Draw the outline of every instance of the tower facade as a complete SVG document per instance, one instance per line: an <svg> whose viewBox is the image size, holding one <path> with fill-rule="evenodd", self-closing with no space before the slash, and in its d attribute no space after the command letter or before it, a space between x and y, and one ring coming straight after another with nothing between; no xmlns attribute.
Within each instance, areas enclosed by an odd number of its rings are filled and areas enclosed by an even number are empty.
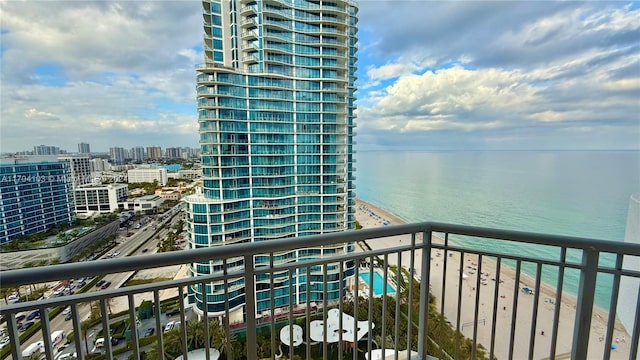
<svg viewBox="0 0 640 360"><path fill-rule="evenodd" d="M127 156L126 151L124 148L118 147L114 147L110 148L110 159L113 165L121 165L125 163L125 160Z"/></svg>
<svg viewBox="0 0 640 360"><path fill-rule="evenodd" d="M2 176L0 183L0 244L4 244L20 237L46 231L55 226L63 224L70 224L73 220L72 185L70 181L69 163L63 160L59 160L54 156L21 156L17 157L6 157L0 158L0 172Z"/></svg>
<svg viewBox="0 0 640 360"><path fill-rule="evenodd" d="M89 154L91 153L90 148L90 144L86 143L79 143L78 146L78 152L81 154Z"/></svg>
<svg viewBox="0 0 640 360"><path fill-rule="evenodd" d="M203 0L205 63L197 66L197 94L203 181L203 192L187 197L187 224L191 248L206 247L330 233L354 228L354 192L353 141L357 36L357 6L351 1L297 0L293 1L271 0L266 1L246 0L225 1ZM321 269L311 268L311 274L294 274L290 285L286 277L273 279L274 289L269 278L256 279L256 289L245 289L241 280L230 285L228 296L232 309L244 306L244 291L255 291L257 313L270 308L272 295L276 307L289 306L289 289L295 292L292 296L294 303L324 300L338 299L346 285L338 283L353 274L354 263L343 265L343 274L339 277L339 266L326 266L326 279ZM330 248L312 248L273 255L274 264L329 257L353 251L353 244L344 244ZM202 294L208 293L208 315L215 315L224 311L224 285L213 283L204 290L199 284L188 289L196 311L202 311ZM243 266L242 259L231 259L224 265L220 260L191 264L194 276L220 272L225 265L230 272ZM267 256L256 256L255 264L268 264L272 260ZM311 290L307 300L307 285Z"/></svg>

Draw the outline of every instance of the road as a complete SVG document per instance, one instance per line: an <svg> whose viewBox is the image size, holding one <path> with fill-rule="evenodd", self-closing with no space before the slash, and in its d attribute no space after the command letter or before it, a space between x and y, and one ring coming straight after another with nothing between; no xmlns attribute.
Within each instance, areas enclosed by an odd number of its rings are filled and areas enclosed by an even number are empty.
<svg viewBox="0 0 640 360"><path fill-rule="evenodd" d="M169 218L162 220L162 214L157 217L160 221L154 220L149 222L139 229L135 230L129 230L135 233L131 237L122 236L117 239L118 245L112 248L109 253L120 252L118 257L129 256L143 256L157 252L157 246L159 239L166 238L169 231L165 226ZM51 332L58 330L63 330L66 336L73 330L72 325L72 321L64 321L65 316L60 314L50 321L50 326ZM124 272L122 273L108 274L103 277L104 281L109 281L113 284L108 288L117 288L122 286L135 272ZM90 313L90 308L87 303L83 303L78 307L78 311L82 320L87 319ZM31 344L42 340L42 332L39 331L26 341L21 347L23 350ZM179 213L173 219L169 225L171 227L184 217ZM154 231L154 226L163 227L154 238ZM98 261L110 261L105 253ZM100 291L100 288L94 287L88 290L88 292ZM145 244L133 253L134 250L142 244ZM148 252L142 252L146 248ZM54 355L58 352L54 350Z"/></svg>

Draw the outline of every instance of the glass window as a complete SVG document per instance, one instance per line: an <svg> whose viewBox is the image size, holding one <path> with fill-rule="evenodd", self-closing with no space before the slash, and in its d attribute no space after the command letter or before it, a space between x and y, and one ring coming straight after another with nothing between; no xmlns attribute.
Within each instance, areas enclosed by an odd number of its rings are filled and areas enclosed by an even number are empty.
<svg viewBox="0 0 640 360"><path fill-rule="evenodd" d="M215 2L211 2L211 11L219 14L220 12L221 14L221 6L220 4Z"/></svg>
<svg viewBox="0 0 640 360"><path fill-rule="evenodd" d="M216 39L213 40L213 45L214 49L219 50L223 50L223 44L222 40Z"/></svg>
<svg viewBox="0 0 640 360"><path fill-rule="evenodd" d="M216 51L214 51L214 61L220 61L220 62L224 61L224 57L222 52Z"/></svg>
<svg viewBox="0 0 640 360"><path fill-rule="evenodd" d="M212 27L212 33L214 37L222 37L222 29L219 27L214 27L216 26Z"/></svg>

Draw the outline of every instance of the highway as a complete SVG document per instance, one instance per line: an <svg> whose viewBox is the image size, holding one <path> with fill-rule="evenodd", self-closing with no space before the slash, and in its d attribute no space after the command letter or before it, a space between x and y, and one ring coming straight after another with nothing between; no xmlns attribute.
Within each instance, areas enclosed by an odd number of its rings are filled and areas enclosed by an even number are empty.
<svg viewBox="0 0 640 360"><path fill-rule="evenodd" d="M129 231L135 234L129 237L123 236L119 236L117 240L118 244L112 248L109 252L96 261L109 261L106 255L116 252L121 253L116 257L131 256L143 256L157 252L157 247L159 240L165 238L170 230L165 228L169 217L161 222L154 220L150 221L139 229ZM124 272L122 273L108 274L103 277L104 280L113 283L106 289L111 289L121 287L135 272ZM50 321L50 331L63 330L66 336L73 330L72 325L72 321L64 321L64 315L60 314ZM88 319L90 312L90 308L86 302L78 306L78 311L82 320ZM23 350L31 344L38 341L42 340L42 331L38 331L21 346ZM179 210L169 225L171 229L179 220L183 219L183 214ZM155 237L153 235L155 231L153 226L163 227ZM102 291L102 289L94 286L86 292ZM157 218L161 219L163 215L158 215ZM139 245L139 249L132 253ZM56 348L53 355L57 354ZM176 207L180 210L180 204ZM142 251L147 248L147 252Z"/></svg>

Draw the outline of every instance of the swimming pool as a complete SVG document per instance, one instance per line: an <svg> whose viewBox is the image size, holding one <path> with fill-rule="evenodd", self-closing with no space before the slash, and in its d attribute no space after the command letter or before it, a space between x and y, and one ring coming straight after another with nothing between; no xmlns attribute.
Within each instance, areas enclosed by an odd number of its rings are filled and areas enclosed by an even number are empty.
<svg viewBox="0 0 640 360"><path fill-rule="evenodd" d="M383 295L384 278L375 270L373 273L373 292L375 296L379 296ZM370 273L361 273L359 276L367 286L371 287L370 282ZM389 295L395 293L395 289L388 283L387 284L386 294Z"/></svg>

